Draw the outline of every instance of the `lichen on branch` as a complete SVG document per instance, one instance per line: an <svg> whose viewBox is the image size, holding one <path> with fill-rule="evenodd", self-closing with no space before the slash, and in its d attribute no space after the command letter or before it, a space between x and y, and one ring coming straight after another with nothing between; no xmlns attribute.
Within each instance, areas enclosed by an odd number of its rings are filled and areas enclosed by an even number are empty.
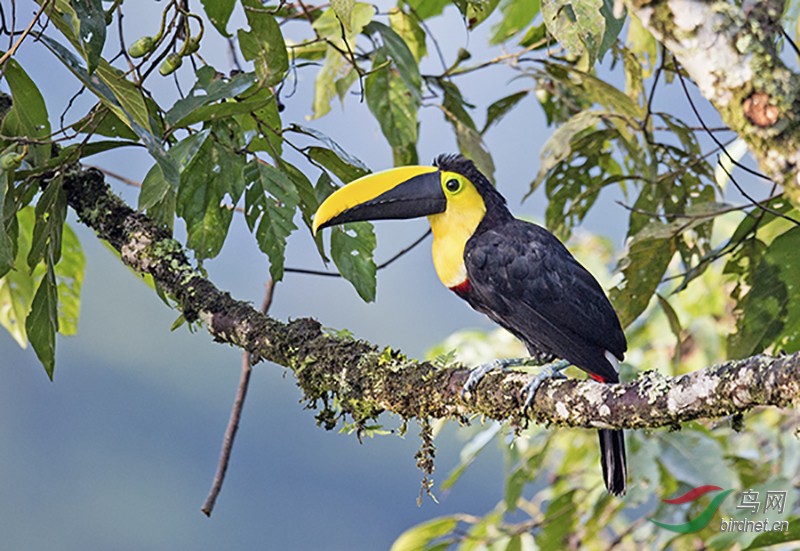
<svg viewBox="0 0 800 551"><path fill-rule="evenodd" d="M249 304L232 298L199 273L191 264L182 246L145 215L135 211L113 194L99 171L74 167L62 176L68 202L83 222L120 252L123 262L141 274L150 274L189 321L202 321L214 339L248 351L254 361L267 360L291 369L310 404L330 404L334 396L341 411L333 412L325 406L317 419L331 429L342 414L352 417L357 424L363 424L386 410L408 418L450 417L461 419L473 415L520 424L534 422L581 427L641 428L679 425L688 420L728 416L759 406L788 407L800 396L800 354L778 357L759 356L726 363L678 377L668 377L648 371L631 383L608 385L585 380L547 380L541 385L530 410L523 413L524 389L531 376L516 372L492 372L485 377L472 396L462 396L461 390L470 371L462 366L439 367L427 362L413 361L391 348L382 349L370 343L324 332L316 320L304 318L285 323L264 315Z"/></svg>
<svg viewBox="0 0 800 551"><path fill-rule="evenodd" d="M781 23L784 1L745 2L743 7L726 1L680 0L627 0L626 5L677 60L683 70L697 85L701 93L719 113L723 121L745 141L762 170L769 178L783 187L795 205L800 205L800 122L794 114L800 112L800 77L783 63L776 45L782 32Z"/></svg>

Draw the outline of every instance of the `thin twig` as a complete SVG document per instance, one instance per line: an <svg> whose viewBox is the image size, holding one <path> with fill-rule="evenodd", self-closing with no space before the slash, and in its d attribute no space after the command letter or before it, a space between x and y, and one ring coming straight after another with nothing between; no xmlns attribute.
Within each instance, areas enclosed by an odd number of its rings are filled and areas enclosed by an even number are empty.
<svg viewBox="0 0 800 551"><path fill-rule="evenodd" d="M107 169L93 165L83 165L87 168L93 168L101 172L107 176L119 181L124 184L133 187L142 188L143 184L142 183L128 178L122 175ZM237 206L223 205L224 208L231 209L244 215L245 211L244 207Z"/></svg>
<svg viewBox="0 0 800 551"><path fill-rule="evenodd" d="M107 169L98 166L92 165L82 165L89 169L94 169L99 171L107 176L119 181L129 186L140 188L142 187L142 183L128 178L122 175Z"/></svg>
<svg viewBox="0 0 800 551"><path fill-rule="evenodd" d="M766 180L773 181L768 176L758 171L752 169L740 163L731 156L722 144L706 124L702 116L701 116L690 95L683 74L679 68L675 72L679 78L686 98L693 112L703 128L711 138L722 150L733 165L753 175ZM673 54L673 64L677 67L678 62Z"/></svg>
<svg viewBox="0 0 800 551"><path fill-rule="evenodd" d="M6 53L0 56L0 65L4 64L6 60L13 56L24 40L32 30L32 29L50 3L50 0L45 0L33 18L17 40Z"/></svg>
<svg viewBox="0 0 800 551"><path fill-rule="evenodd" d="M778 217L782 218L796 225L800 226L800 222L794 218L762 204L754 199L752 196L747 193L735 179L725 165L720 162L719 165L740 193L755 206L766 212Z"/></svg>
<svg viewBox="0 0 800 551"><path fill-rule="evenodd" d="M647 129L647 126L653 114L652 107L657 85L665 65L666 56L662 45L661 50L661 62L655 73L647 104L647 108L646 115L641 127L644 133L646 138L649 138L649 133Z"/></svg>
<svg viewBox="0 0 800 551"><path fill-rule="evenodd" d="M800 49L785 29L781 26L780 25L780 29L783 36L790 45L797 55L800 56Z"/></svg>
<svg viewBox="0 0 800 551"><path fill-rule="evenodd" d="M242 361L242 370L238 388L227 427L224 436L218 465L210 491L201 509L206 516L210 517L222 487L229 464L235 437L239 426L252 371L250 351L244 351ZM275 283L271 277L266 284L265 296L260 310L261 314L267 314L271 305L274 292Z"/></svg>
<svg viewBox="0 0 800 551"><path fill-rule="evenodd" d="M416 247L431 234L431 229L429 229L413 242L382 263L376 266L376 271L382 270ZM286 267L283 272L332 277L341 278L343 276L339 273L308 269Z"/></svg>

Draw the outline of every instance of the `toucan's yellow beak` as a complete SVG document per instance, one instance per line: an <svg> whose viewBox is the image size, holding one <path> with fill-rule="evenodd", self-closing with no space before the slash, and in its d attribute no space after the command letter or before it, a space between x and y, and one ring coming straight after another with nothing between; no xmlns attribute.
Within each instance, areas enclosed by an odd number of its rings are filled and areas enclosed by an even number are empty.
<svg viewBox="0 0 800 551"><path fill-rule="evenodd" d="M327 198L319 207L314 217L312 230L315 235L319 229L348 222L383 219L402 219L419 217L443 212L446 208L446 197L442 188L441 173L438 168L430 166L404 166L364 176L339 189Z"/></svg>

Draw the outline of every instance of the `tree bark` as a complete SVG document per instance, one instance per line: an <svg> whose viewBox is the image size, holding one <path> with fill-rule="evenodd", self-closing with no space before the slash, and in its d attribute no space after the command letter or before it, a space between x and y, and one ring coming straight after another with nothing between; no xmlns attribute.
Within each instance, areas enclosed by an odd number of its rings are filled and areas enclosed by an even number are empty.
<svg viewBox="0 0 800 551"><path fill-rule="evenodd" d="M249 352L254 361L267 360L291 369L309 404L324 404L316 419L327 428L334 428L340 414L349 415L360 425L388 410L405 418L452 417L461 419L474 414L518 424L534 422L581 427L635 428L673 426L693 419L721 417L746 411L757 406L789 407L800 396L800 354L781 357L756 356L673 378L650 371L630 383L609 385L587 380L547 380L540 386L529 412L523 412L523 389L531 376L510 371L489 373L471 396L463 397L461 390L470 371L462 366L439 367L427 362L417 362L392 349L324 332L314 319L299 319L286 323L271 318L222 291L192 267L181 245L144 215L135 211L113 194L99 171L74 167L63 178L68 202L83 222L120 252L123 262L141 274L149 274L174 301L189 322L201 321L215 340L231 344ZM335 397L341 410L333 411L329 406Z"/></svg>
<svg viewBox="0 0 800 551"><path fill-rule="evenodd" d="M781 19L784 1L776 0L744 2L742 8L726 1L680 0L625 0L627 7L660 42L672 53L703 95L717 109L723 121L745 141L761 169L770 179L783 187L787 196L795 206L800 205L800 105L800 78L782 62L776 45L782 34Z"/></svg>

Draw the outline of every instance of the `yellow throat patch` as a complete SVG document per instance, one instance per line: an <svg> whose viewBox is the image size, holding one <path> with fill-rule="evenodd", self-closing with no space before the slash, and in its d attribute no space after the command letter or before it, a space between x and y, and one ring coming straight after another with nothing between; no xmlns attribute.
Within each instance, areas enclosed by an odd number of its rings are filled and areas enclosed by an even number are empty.
<svg viewBox="0 0 800 551"><path fill-rule="evenodd" d="M464 261L464 251L466 243L475 231L485 214L486 208L484 201L472 183L462 175L452 172L441 172L442 188L447 199L447 207L444 212L428 216L434 238L432 248L433 261L438 277L446 287L452 288L464 282L468 278Z"/></svg>

